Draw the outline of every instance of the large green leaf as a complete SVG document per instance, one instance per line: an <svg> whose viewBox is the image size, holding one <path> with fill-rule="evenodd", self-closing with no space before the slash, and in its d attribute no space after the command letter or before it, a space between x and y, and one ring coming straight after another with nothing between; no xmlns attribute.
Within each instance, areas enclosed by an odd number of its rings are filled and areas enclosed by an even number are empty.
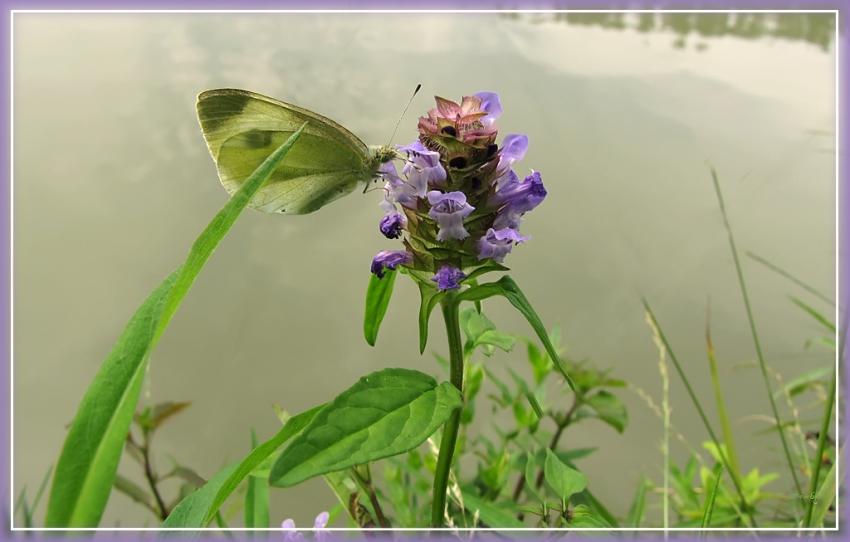
<svg viewBox="0 0 850 542"><path fill-rule="evenodd" d="M371 274L366 296L364 320L364 335L366 340L369 345L374 346L376 342L378 332L382 321L386 313L393 290L396 274L396 270L386 270L382 279L375 274Z"/></svg>
<svg viewBox="0 0 850 542"><path fill-rule="evenodd" d="M460 392L449 383L438 384L433 378L420 372L406 369L385 369L362 378L321 411L300 436L290 444L272 468L270 482L276 486L291 486L312 477L402 453L419 445L435 432L462 403Z"/></svg>
<svg viewBox="0 0 850 542"><path fill-rule="evenodd" d="M269 177L301 134L302 127L272 153L251 175L195 241L185 263L161 283L136 312L106 359L83 397L67 436L57 465L50 495L45 523L46 527L92 527L98 525L113 484L124 443L137 403L149 355L200 271L218 244L244 209L251 198Z"/></svg>
<svg viewBox="0 0 850 542"><path fill-rule="evenodd" d="M503 276L498 281L474 286L457 295L457 300L462 301L479 301L493 296L500 295L506 298L527 320L571 389L575 390L575 384L567 372L557 351L551 341L548 333L540 318L514 280L507 276Z"/></svg>
<svg viewBox="0 0 850 542"><path fill-rule="evenodd" d="M325 405L321 405L290 418L275 436L258 446L238 464L230 465L219 472L202 487L187 496L177 505L163 524L163 528L198 528L207 526L214 518L220 507L244 479L261 466L264 461L275 453L281 446L305 427Z"/></svg>

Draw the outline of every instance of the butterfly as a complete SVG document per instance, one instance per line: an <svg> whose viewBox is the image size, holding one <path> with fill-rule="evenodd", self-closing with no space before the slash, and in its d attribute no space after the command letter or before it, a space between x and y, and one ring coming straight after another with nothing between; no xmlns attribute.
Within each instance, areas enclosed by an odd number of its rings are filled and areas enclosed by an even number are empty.
<svg viewBox="0 0 850 542"><path fill-rule="evenodd" d="M306 121L307 126L282 163L248 204L252 207L270 213L303 214L310 213L353 191L360 182L368 182L377 177L380 166L398 156L398 152L390 146L368 146L348 130L332 120L309 110L253 92L237 89L215 89L202 92L197 99L197 113L202 132L217 169L222 184L231 196L258 166Z"/></svg>

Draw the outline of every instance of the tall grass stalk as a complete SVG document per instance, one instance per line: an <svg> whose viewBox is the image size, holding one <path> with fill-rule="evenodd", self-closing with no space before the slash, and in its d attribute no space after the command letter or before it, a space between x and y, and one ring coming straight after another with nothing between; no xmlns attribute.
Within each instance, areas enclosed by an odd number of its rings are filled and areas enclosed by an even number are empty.
<svg viewBox="0 0 850 542"><path fill-rule="evenodd" d="M663 527L666 539L669 524L669 506L670 488L669 479L670 469L669 462L671 410L669 400L669 373L666 358L666 350L658 329L648 312L645 316L646 321L653 333L653 338L659 353L658 365L662 383L662 406L663 432L662 450L663 462Z"/></svg>
<svg viewBox="0 0 850 542"><path fill-rule="evenodd" d="M784 427L779 414L762 349L753 314L746 284L733 233L728 217L718 178L715 170L711 167L711 173L725 228L727 232L740 289L743 300L756 353L763 380L766 388L769 401L779 434L783 450L797 493L802 495L802 488L790 452Z"/></svg>
<svg viewBox="0 0 850 542"><path fill-rule="evenodd" d="M834 369L819 434L817 452L813 460L812 471L812 475L810 479L810 490L807 496L808 497L805 517L803 527L811 527L812 514L818 491L818 484L827 435L834 405L836 390L837 370ZM840 351L838 359L838 363L842 363L844 358L844 346L846 342L846 336L840 337ZM838 461L837 453L834 461Z"/></svg>
<svg viewBox="0 0 850 542"><path fill-rule="evenodd" d="M720 384L715 353L711 336L710 321L710 307L707 311L705 336L706 340L706 348L712 382L718 414L720 420L723 437L729 458L730 465L735 472L735 476L740 477L740 466L738 460L730 421L728 415Z"/></svg>
<svg viewBox="0 0 850 542"><path fill-rule="evenodd" d="M704 426L717 450L724 467L730 475L737 494L741 503L741 509L746 515L751 527L757 527L757 523L744 494L740 479L736 475L730 464L726 453L720 443L690 382L667 339L650 306L646 299L642 299L644 307L653 328L662 342L678 374L684 385L689 396L697 411Z"/></svg>
<svg viewBox="0 0 850 542"><path fill-rule="evenodd" d="M809 293L833 307L835 306L835 302L831 299L813 287L804 282L785 270L756 254L748 250L745 254L752 259L760 263L780 275L789 280Z"/></svg>

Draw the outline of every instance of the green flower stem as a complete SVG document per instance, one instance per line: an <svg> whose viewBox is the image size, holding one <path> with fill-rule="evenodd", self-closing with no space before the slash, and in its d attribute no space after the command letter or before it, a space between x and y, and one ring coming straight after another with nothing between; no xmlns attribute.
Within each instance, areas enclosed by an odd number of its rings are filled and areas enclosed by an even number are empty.
<svg viewBox="0 0 850 542"><path fill-rule="evenodd" d="M434 487L431 520L431 527L442 527L446 503L447 485L460 423L462 407L455 410L445 425L440 445L434 481ZM450 381L462 394L463 388L463 347L461 339L459 321L459 302L452 293L441 300L441 305L446 328L449 346L450 374Z"/></svg>

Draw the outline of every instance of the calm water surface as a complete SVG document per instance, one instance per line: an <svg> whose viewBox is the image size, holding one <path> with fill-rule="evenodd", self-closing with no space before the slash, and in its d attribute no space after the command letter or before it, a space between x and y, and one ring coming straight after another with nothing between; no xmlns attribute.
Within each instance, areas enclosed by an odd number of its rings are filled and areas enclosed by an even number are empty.
<svg viewBox="0 0 850 542"><path fill-rule="evenodd" d="M505 109L501 131L529 133L531 149L519 168L542 171L550 197L523 225L533 239L511 255L512 273L549 325L559 324L574 359L589 358L659 399L657 355L638 300L648 296L704 399L711 399L702 341L707 301L711 300L714 340L745 466L782 469L778 438L753 434L764 427L769 407L757 371L746 367L754 356L708 168L717 167L740 246L776 262L831 296L835 280L834 59L830 19L643 18L464 15L214 15L24 14L15 16L15 376L14 491L35 486L55 459L81 395L135 307L181 259L199 231L226 200L195 121L194 95L207 88L240 86L303 105L338 120L370 143L385 143L415 83L424 84L399 132L400 143L415 138L416 116L432 106L431 94L456 98L482 89L499 91ZM160 471L168 470L171 457L190 464L205 477L248 452L250 426L264 437L277 429L274 403L295 412L329 399L363 374L389 365L441 372L431 355L418 356L416 333L417 290L400 281L376 349L361 338L362 303L372 254L396 246L377 232L379 192L352 195L310 216L290 217L245 213L202 274L154 355L143 402L192 401L192 407L156 436ZM634 392L623 391L631 422L623 436L592 420L566 432L564 447L600 447L580 463L594 492L618 515L624 515L640 473L661 479L661 422ZM831 361L830 351L804 343L821 332L786 297L801 291L748 259L751 294L769 363L788 378ZM330 491L316 479L295 490L273 491L272 523L291 517L304 526L335 502ZM673 422L696 449L705 436L678 382L672 384ZM152 518L122 495L113 494L102 525L149 526ZM506 330L531 331L503 302L486 303L487 314ZM517 352L488 362L502 375L508 365L525 369L524 354ZM435 317L431 347L444 352L444 337ZM124 460L120 472L141 481L136 465ZM676 441L673 461L684 461L689 450ZM789 492L785 482L769 486L775 492Z"/></svg>

